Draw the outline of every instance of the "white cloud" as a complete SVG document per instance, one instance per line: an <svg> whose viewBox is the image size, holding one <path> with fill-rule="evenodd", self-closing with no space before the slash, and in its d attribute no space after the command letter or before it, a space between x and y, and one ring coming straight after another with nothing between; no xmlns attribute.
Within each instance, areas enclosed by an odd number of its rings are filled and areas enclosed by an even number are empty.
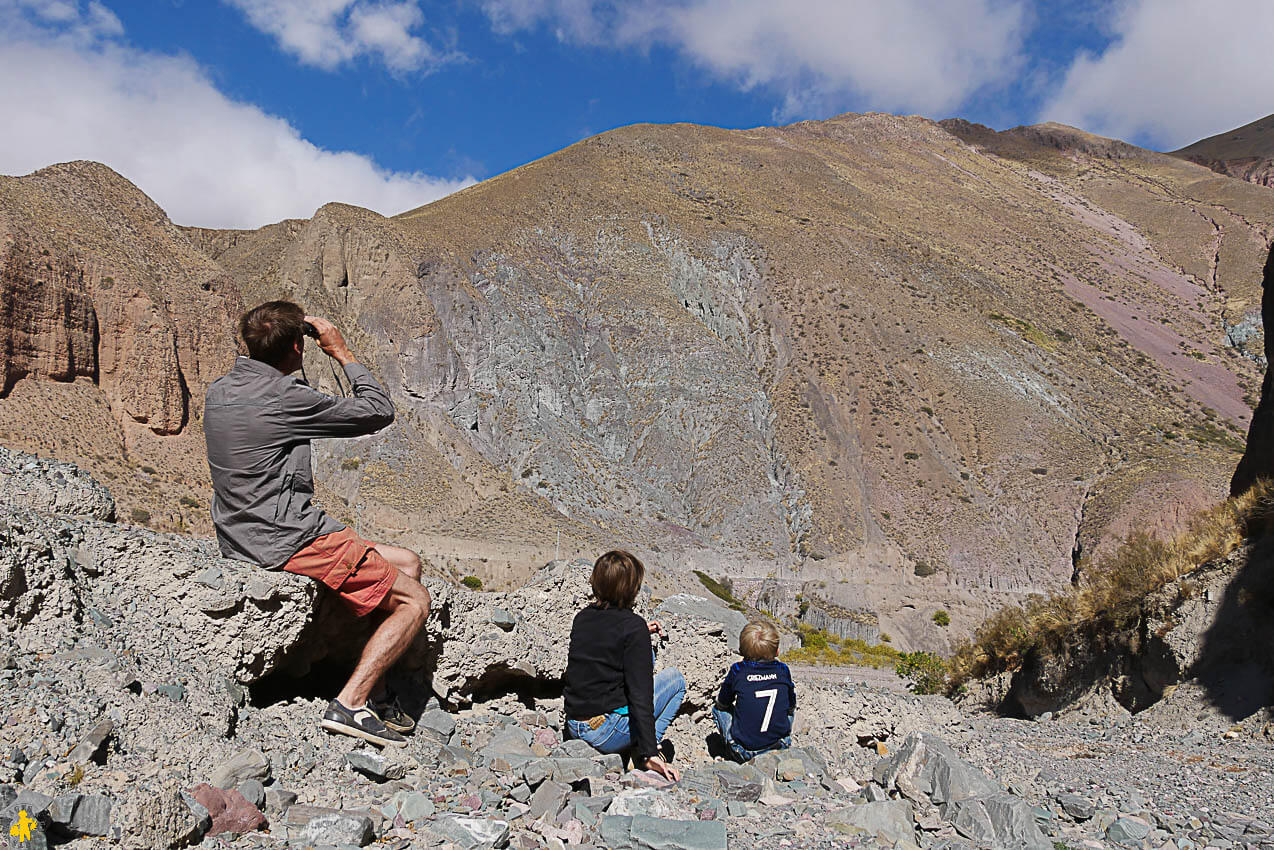
<svg viewBox="0 0 1274 850"><path fill-rule="evenodd" d="M825 114L853 101L865 102L873 108L937 114L955 108L978 91L1007 83L1023 64L1020 54L1027 14L1022 0L818 0L643 0L484 0L483 7L497 32L509 33L544 22L554 27L563 41L642 48L667 44L716 77L748 89L763 88L777 92L784 105L775 113L782 118Z"/></svg>
<svg viewBox="0 0 1274 850"><path fill-rule="evenodd" d="M1267 0L1228 0L1206 4L1197 0L1132 0L1109 6L1114 41L1099 55L1083 52L1074 59L1055 95L1048 99L1040 112L1040 120L1060 121L1100 134L1174 149L1262 117L1274 108L1274 62L1271 58L1271 35L1274 31L1274 4Z"/></svg>
<svg viewBox="0 0 1274 850"><path fill-rule="evenodd" d="M72 15L53 19L47 12L57 4L0 0L0 87L0 113L6 117L6 131L0 134L0 173L21 175L56 162L87 158L103 162L134 182L180 223L217 227L256 227L288 217L308 217L325 202L340 201L392 214L432 201L472 182L385 170L364 154L324 150L303 138L293 126L251 104L234 101L220 92L192 60L137 50L110 36L121 31L116 19L95 3L83 10L71 3Z"/></svg>
<svg viewBox="0 0 1274 850"><path fill-rule="evenodd" d="M455 53L435 48L415 32L424 24L424 16L416 2L368 2L364 0L223 0L244 13L253 27L276 38L281 47L305 63L330 71L363 55L379 58L394 72L429 70L460 57Z"/></svg>

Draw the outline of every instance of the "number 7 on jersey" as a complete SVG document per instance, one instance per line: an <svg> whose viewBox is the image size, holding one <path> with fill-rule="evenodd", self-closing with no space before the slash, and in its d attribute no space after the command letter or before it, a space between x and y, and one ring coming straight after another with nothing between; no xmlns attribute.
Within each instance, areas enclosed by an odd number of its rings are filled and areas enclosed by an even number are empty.
<svg viewBox="0 0 1274 850"><path fill-rule="evenodd" d="M768 689L764 690L757 690L754 695L759 699L763 698L768 700L763 720L759 731L764 732L768 731L772 716L774 706L778 692L778 689Z"/></svg>

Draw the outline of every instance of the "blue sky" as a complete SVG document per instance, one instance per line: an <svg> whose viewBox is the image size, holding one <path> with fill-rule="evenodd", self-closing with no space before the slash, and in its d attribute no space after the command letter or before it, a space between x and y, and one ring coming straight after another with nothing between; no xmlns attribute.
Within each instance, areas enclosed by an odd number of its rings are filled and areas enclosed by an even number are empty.
<svg viewBox="0 0 1274 850"><path fill-rule="evenodd" d="M1274 31L1274 4L1264 0L916 0L630 0L132 0L0 0L0 112L11 120L0 141L0 174L21 174L63 159L103 160L140 185L181 223L255 227L286 216L307 216L325 200L345 200L389 215L542 156L600 131L631 123L684 121L742 128L868 110L969 118L998 128L1053 119L1167 150L1274 112L1274 63L1268 60L1268 34Z"/></svg>

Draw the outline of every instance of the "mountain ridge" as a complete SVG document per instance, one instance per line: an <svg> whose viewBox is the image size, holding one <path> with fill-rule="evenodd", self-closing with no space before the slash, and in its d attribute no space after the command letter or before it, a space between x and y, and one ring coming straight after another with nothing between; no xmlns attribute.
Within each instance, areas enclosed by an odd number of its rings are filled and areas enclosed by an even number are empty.
<svg viewBox="0 0 1274 850"><path fill-rule="evenodd" d="M165 239L200 256L166 280L208 282L222 302L173 301L169 323L232 329L237 305L288 296L337 319L396 398L398 425L372 439L318 447L321 498L342 519L422 550L435 570L515 584L563 540L566 555L623 542L672 573L697 568L791 605L802 591L841 606L871 608L902 644L941 647L1007 598L1057 587L1130 527L1168 528L1222 493L1253 403L1261 352L1257 274L1274 222L1258 188L1152 153L1117 156L1079 130L1034 127L999 133L967 124L873 114L750 130L654 125L619 128L392 219L341 204L250 232L161 227ZM0 440L105 467L131 485L117 495L126 514L136 506L162 527L208 531L198 414L203 385L235 352L231 337L206 366L174 344L191 411L179 434L165 437L128 416L89 376L75 382L18 379L0 409ZM61 402L91 429L118 428L117 463L105 444L87 454L20 420ZM86 256L110 256L100 240L68 238L48 249L78 269ZM35 218L0 230L6 258L41 243ZM45 177L0 180L2 224ZM312 354L305 363L310 380L336 391L326 366ZM91 273L86 287L94 306L115 299ZM949 633L929 620L937 608L953 613ZM198 504L171 512L178 495Z"/></svg>
<svg viewBox="0 0 1274 850"><path fill-rule="evenodd" d="M1274 113L1237 128L1207 137L1170 153L1204 166L1220 173L1274 189Z"/></svg>

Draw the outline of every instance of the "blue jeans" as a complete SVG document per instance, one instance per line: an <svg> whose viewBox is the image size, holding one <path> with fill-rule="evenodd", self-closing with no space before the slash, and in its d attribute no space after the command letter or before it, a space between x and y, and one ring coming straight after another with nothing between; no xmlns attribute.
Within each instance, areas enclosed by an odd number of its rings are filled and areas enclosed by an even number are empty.
<svg viewBox="0 0 1274 850"><path fill-rule="evenodd" d="M791 739L790 735L781 739L769 747L759 750L753 751L745 749L733 739L731 732L733 725L733 714L714 705L712 709L713 716L720 732L727 744L738 759L744 763L763 753L780 749L788 749L791 745Z"/></svg>
<svg viewBox="0 0 1274 850"><path fill-rule="evenodd" d="M569 736L583 740L602 753L617 753L625 751L631 747L630 716L612 712L607 714L603 723L595 731L584 721L568 719L566 725ZM682 703L686 687L684 677L675 669L664 669L654 676L653 696L656 742L660 741Z"/></svg>

